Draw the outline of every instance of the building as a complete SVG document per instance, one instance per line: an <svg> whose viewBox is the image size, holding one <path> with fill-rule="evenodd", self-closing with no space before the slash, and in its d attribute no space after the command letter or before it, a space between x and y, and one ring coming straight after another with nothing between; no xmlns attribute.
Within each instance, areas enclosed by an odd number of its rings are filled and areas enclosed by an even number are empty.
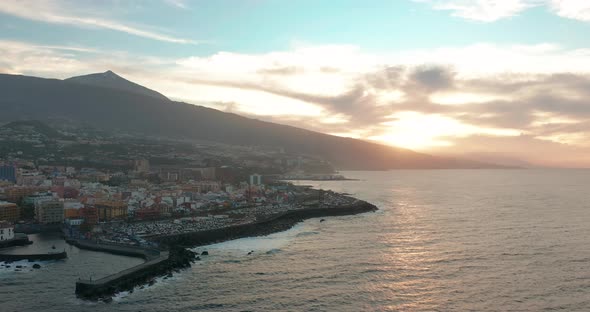
<svg viewBox="0 0 590 312"><path fill-rule="evenodd" d="M79 209L78 214L79 212L79 217L83 219L85 223L89 225L93 225L98 223L98 210L94 207L84 207Z"/></svg>
<svg viewBox="0 0 590 312"><path fill-rule="evenodd" d="M207 168L201 168L198 170L202 173L201 174L202 179L207 180L215 180L216 178L216 168L214 167L209 167Z"/></svg>
<svg viewBox="0 0 590 312"><path fill-rule="evenodd" d="M251 187L252 186L257 185L261 185L262 183L262 176L259 174L251 174L249 178Z"/></svg>
<svg viewBox="0 0 590 312"><path fill-rule="evenodd" d="M68 199L64 200L64 215L65 219L76 219L80 218L80 209L85 207L84 206L83 204L76 200L75 200Z"/></svg>
<svg viewBox="0 0 590 312"><path fill-rule="evenodd" d="M177 171L163 171L162 169L158 175L158 176L162 181L167 182L174 182L178 181L180 177L180 173Z"/></svg>
<svg viewBox="0 0 590 312"><path fill-rule="evenodd" d="M4 220L6 221L13 222L13 223L19 220L20 220L20 208L14 203L6 202L4 201L0 201L0 220Z"/></svg>
<svg viewBox="0 0 590 312"><path fill-rule="evenodd" d="M97 209L99 221L102 222L106 222L118 219L126 219L127 215L128 206L126 202L121 200L103 199L98 199L95 203L95 208Z"/></svg>
<svg viewBox="0 0 590 312"><path fill-rule="evenodd" d="M40 191L41 189L42 188L34 187L30 187L12 186L14 187L6 188L5 191L5 196L9 202L18 202L22 200L26 197L34 194Z"/></svg>
<svg viewBox="0 0 590 312"><path fill-rule="evenodd" d="M84 223L84 219L79 218L77 219L67 219L65 220L65 224L69 227L78 226L82 225Z"/></svg>
<svg viewBox="0 0 590 312"><path fill-rule="evenodd" d="M39 223L44 224L49 224L62 223L64 219L64 207L63 202L57 199L40 199L35 201L35 218Z"/></svg>
<svg viewBox="0 0 590 312"><path fill-rule="evenodd" d="M0 221L0 242L9 240L14 239L15 236L14 231L14 227L11 223L4 221Z"/></svg>
<svg viewBox="0 0 590 312"><path fill-rule="evenodd" d="M6 165L0 165L0 181L8 181L14 183L16 183L17 179L17 170L15 165L8 165L4 164Z"/></svg>
<svg viewBox="0 0 590 312"><path fill-rule="evenodd" d="M138 173L149 173L150 171L150 165L148 160L144 159L134 160L134 171Z"/></svg>

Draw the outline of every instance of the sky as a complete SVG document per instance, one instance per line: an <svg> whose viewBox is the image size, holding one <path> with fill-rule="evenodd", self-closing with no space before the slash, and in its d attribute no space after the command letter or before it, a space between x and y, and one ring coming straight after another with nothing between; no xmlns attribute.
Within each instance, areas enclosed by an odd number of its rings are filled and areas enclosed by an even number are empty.
<svg viewBox="0 0 590 312"><path fill-rule="evenodd" d="M87 0L0 0L0 72L62 79L78 75L111 70L126 78L158 91L175 100L206 106L246 116L341 136L352 137L439 155L450 155L509 164L560 167L590 167L590 1L582 0L297 0L218 0L214 1L166 0Z"/></svg>

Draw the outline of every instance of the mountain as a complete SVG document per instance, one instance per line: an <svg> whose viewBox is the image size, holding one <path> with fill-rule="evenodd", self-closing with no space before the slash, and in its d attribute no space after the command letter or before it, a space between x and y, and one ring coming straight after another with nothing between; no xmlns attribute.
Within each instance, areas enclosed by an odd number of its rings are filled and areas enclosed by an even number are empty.
<svg viewBox="0 0 590 312"><path fill-rule="evenodd" d="M68 82L108 88L116 89L149 96L164 100L168 100L168 98L156 91L152 90L123 78L110 70L105 72L73 77L63 80Z"/></svg>
<svg viewBox="0 0 590 312"><path fill-rule="evenodd" d="M82 83L74 83L70 80L48 79L15 75L0 74L0 121L31 120L67 120L64 122L83 122L98 128L145 134L149 135L191 139L238 145L282 147L288 152L316 155L330 161L337 169L368 170L426 168L493 168L497 166L479 162L452 158L437 157L412 151L359 140L328 135L299 128L266 122L187 103L173 101L120 88L113 88Z"/></svg>

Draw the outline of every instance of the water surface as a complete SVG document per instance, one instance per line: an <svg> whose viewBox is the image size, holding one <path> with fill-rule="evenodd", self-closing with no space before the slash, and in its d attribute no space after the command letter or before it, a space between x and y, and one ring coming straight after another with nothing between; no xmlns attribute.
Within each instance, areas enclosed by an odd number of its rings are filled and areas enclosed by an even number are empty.
<svg viewBox="0 0 590 312"><path fill-rule="evenodd" d="M590 200L590 170L405 170L384 172L343 172L347 177L361 179L356 181L302 182L337 191L347 192L377 205L381 211L361 215L327 218L325 223L313 218L288 231L265 237L242 239L197 249L209 249L210 255L189 270L131 294L120 294L113 303L88 304L76 299L73 295L75 278L89 267L97 271L117 270L141 260L73 249L67 261L45 265L40 272L0 272L0 305L10 311L78 311L352 311L404 310L409 311L488 311L507 310L530 311L549 310L590 311Z"/></svg>

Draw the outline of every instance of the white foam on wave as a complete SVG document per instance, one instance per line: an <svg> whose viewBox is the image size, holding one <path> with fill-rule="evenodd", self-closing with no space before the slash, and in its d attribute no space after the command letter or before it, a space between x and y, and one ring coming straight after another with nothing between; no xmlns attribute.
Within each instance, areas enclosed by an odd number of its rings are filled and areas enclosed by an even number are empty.
<svg viewBox="0 0 590 312"><path fill-rule="evenodd" d="M182 275L183 271L181 269L181 273L173 273L172 277L163 276L159 276L154 279L154 284L152 285L147 284L142 284L134 287L132 292L130 291L125 291L119 292L112 296L113 302L119 303L125 301L126 298L131 296L135 293L140 293L144 292L157 291L158 288L163 287L167 285L178 281L182 279L181 275Z"/></svg>
<svg viewBox="0 0 590 312"><path fill-rule="evenodd" d="M271 234L266 236L242 238L206 246L194 248L194 250L198 252L204 250L213 251L212 254L218 253L231 254L235 253L246 254L251 251L258 253L267 253L265 252L280 250L286 246L302 233L309 231L310 226L310 222L303 222L298 224L286 231Z"/></svg>

